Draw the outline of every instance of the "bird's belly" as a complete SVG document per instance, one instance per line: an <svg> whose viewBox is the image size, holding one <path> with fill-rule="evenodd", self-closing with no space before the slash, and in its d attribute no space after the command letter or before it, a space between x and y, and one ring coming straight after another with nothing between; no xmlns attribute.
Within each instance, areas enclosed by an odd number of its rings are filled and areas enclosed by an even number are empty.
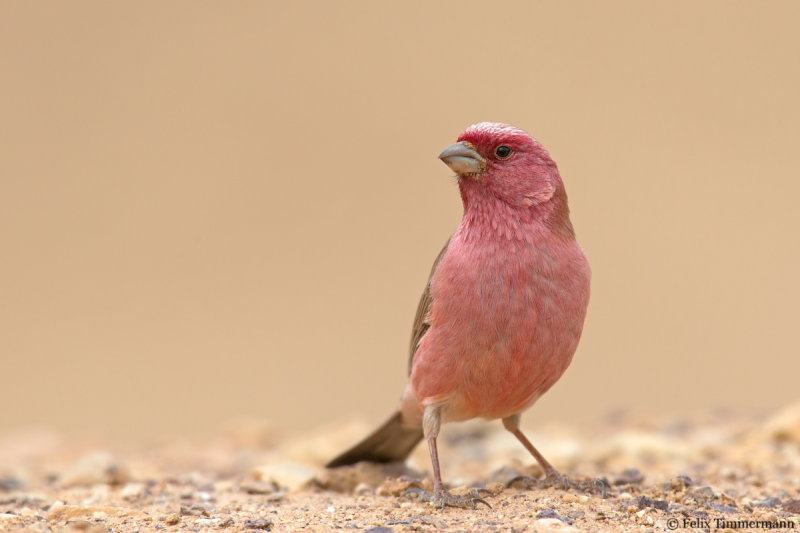
<svg viewBox="0 0 800 533"><path fill-rule="evenodd" d="M475 418L503 418L523 411L556 382L570 364L581 334L588 298L588 274L579 261L548 268L523 264L510 269L505 265L483 268L472 279L453 271L450 284L436 288L431 316L432 326L423 338L413 364L411 383L420 406L441 402L443 419L454 421Z"/></svg>
<svg viewBox="0 0 800 533"><path fill-rule="evenodd" d="M565 316L561 309L544 303L517 310L512 313L492 313L484 323L484 334L467 336L460 350L460 361L456 373L458 377L445 417L454 420L482 417L487 418L503 418L522 411L531 405L560 378L571 362L580 334L580 326L576 321ZM517 306L510 303L509 308L513 309Z"/></svg>

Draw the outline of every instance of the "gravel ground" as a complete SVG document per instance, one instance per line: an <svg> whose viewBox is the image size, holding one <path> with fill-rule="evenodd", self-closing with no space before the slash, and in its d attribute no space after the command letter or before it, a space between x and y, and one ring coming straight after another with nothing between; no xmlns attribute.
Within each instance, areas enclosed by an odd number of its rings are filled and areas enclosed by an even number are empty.
<svg viewBox="0 0 800 533"><path fill-rule="evenodd" d="M573 478L605 479L609 488L604 495L507 484L514 476L540 473L520 445L496 423L474 423L446 426L440 448L444 478L456 492L479 486L493 493L486 497L493 508L437 510L405 493L409 487L431 487L425 446L419 446L406 467L362 465L327 471L320 465L371 428L363 423L344 423L288 438L257 421L235 422L211 442L168 439L137 446L111 442L68 439L45 429L10 433L0 438L0 531L140 531L369 531L376 533L415 531L561 531L756 531L768 528L790 530L800 528L800 404L759 416L718 413L654 422L618 413L589 427L549 426L527 430L531 439L561 472Z"/></svg>

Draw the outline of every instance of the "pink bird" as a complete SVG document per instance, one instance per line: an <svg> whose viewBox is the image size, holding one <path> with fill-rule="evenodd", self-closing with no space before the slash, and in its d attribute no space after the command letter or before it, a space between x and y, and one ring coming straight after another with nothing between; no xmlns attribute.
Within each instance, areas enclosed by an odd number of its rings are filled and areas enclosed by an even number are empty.
<svg viewBox="0 0 800 533"><path fill-rule="evenodd" d="M583 328L590 293L590 269L570 222L566 192L556 165L542 145L521 130L505 124L483 122L470 127L438 157L456 173L464 208L463 218L434 263L414 321L410 350L410 376L398 409L379 429L326 465L331 468L363 461L383 463L404 460L423 437L427 440L434 474L434 492L425 497L436 506L474 507L478 502L489 505L475 494L464 496L447 493L441 478L436 441L442 423L478 418L501 419L505 428L516 436L542 467L547 485L569 486L567 482L536 449L520 430L520 416L561 377L571 362Z"/></svg>

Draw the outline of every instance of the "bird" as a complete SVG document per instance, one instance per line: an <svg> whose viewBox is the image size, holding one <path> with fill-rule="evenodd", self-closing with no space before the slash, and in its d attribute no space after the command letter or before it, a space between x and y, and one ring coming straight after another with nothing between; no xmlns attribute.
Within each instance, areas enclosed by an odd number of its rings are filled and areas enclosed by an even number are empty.
<svg viewBox="0 0 800 533"><path fill-rule="evenodd" d="M524 130L503 123L481 122L468 127L439 157L455 174L464 210L461 221L436 258L418 306L412 329L407 383L398 407L385 423L361 441L326 464L330 469L363 461L384 463L404 461L421 440L427 440L434 478L433 491L424 495L432 505L473 508L479 503L490 505L477 494L457 495L446 490L440 470L437 440L442 424L472 419L501 420L504 428L513 434L541 466L546 486L568 486L568 482L533 445L520 429L520 416L559 380L573 359L583 328L590 296L590 266L576 238L570 218L566 191L557 167L547 150Z"/></svg>

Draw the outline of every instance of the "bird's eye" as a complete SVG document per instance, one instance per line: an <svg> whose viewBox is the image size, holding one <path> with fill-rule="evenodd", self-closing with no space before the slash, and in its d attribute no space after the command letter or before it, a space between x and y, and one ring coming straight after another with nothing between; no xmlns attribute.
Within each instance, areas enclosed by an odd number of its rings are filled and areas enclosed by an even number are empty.
<svg viewBox="0 0 800 533"><path fill-rule="evenodd" d="M512 153L512 149L505 145L499 145L495 150L495 155L500 159L505 159L509 157Z"/></svg>

